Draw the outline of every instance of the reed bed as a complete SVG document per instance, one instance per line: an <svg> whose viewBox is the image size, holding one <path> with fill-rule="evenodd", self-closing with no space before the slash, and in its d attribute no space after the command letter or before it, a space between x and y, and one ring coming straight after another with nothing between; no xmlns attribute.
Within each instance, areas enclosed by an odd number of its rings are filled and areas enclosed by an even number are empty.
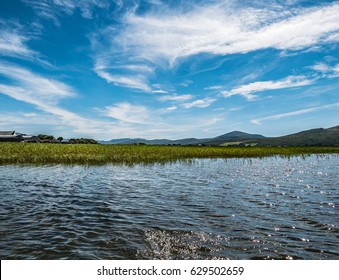
<svg viewBox="0 0 339 280"><path fill-rule="evenodd" d="M73 144L55 144L11 143L0 143L0 165L15 164L32 164L36 165L65 164L95 165L106 164L122 164L126 165L143 164L164 163L180 161L187 161L200 158L253 158L275 156L283 156L287 157L296 156L305 156L313 154L339 154L339 147L202 147L180 146L165 146L109 145Z"/></svg>

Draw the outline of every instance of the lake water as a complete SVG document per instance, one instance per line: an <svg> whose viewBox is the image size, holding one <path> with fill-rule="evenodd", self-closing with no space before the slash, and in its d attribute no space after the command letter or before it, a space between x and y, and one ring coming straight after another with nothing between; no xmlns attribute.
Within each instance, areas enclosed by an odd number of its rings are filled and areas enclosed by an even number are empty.
<svg viewBox="0 0 339 280"><path fill-rule="evenodd" d="M196 160L190 163L179 163L160 165L114 166L110 165L93 167L75 166L0 166L0 259L339 259L339 157L334 155L285 158L276 157L261 159Z"/></svg>

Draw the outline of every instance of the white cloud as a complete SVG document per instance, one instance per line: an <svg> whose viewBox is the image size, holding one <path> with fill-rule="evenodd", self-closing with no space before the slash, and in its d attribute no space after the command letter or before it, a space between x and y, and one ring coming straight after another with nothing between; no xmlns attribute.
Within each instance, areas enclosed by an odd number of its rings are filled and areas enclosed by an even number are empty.
<svg viewBox="0 0 339 280"><path fill-rule="evenodd" d="M14 33L8 30L0 30L0 54L3 55L18 57L29 57L34 55L34 51L33 53L25 44L28 39L24 36L19 34Z"/></svg>
<svg viewBox="0 0 339 280"><path fill-rule="evenodd" d="M84 134L97 134L99 128L107 124L82 117L70 111L61 108L58 103L62 99L68 98L76 96L76 94L72 88L62 82L52 79L45 78L26 69L17 66L13 64L4 63L0 61L0 75L10 80L10 85L0 83L0 93L8 96L14 99L33 105L39 110L57 117L59 125L69 126L73 127L73 131ZM32 113L24 117L31 119L33 118L38 119ZM42 119L41 118L40 123L48 123L48 120Z"/></svg>
<svg viewBox="0 0 339 280"><path fill-rule="evenodd" d="M325 38L326 42L331 42L329 43L335 42L339 42L339 33L335 32L335 33L329 35Z"/></svg>
<svg viewBox="0 0 339 280"><path fill-rule="evenodd" d="M206 90L217 90L222 88L222 86L212 86L204 88Z"/></svg>
<svg viewBox="0 0 339 280"><path fill-rule="evenodd" d="M195 107L200 108L205 108L209 107L212 103L216 101L216 99L210 98L205 98L203 99L195 100L195 101L188 103L182 104L183 107L187 109Z"/></svg>
<svg viewBox="0 0 339 280"><path fill-rule="evenodd" d="M236 95L240 95L244 97L249 100L252 100L257 96L253 93L263 91L280 89L304 86L312 84L315 80L310 80L303 76L290 76L284 79L276 81L263 81L255 82L235 88L229 91L222 91L221 93L224 97L228 97Z"/></svg>
<svg viewBox="0 0 339 280"><path fill-rule="evenodd" d="M285 118L286 117L295 116L312 112L320 110L329 109L336 108L334 107L339 107L339 102L337 103L329 104L320 106L303 109L295 111L278 114L273 115L261 118L251 120L251 123L258 125L260 125L262 121L272 120L277 119Z"/></svg>
<svg viewBox="0 0 339 280"><path fill-rule="evenodd" d="M168 111L173 111L178 109L178 107L176 106L171 106L165 109Z"/></svg>
<svg viewBox="0 0 339 280"><path fill-rule="evenodd" d="M0 75L11 79L15 86L10 86L2 85L2 89L3 88L7 87L7 89L11 88L16 90L12 93L16 92L15 96L22 98L35 100L34 99L46 102L50 104L56 103L60 99L68 97L72 97L76 95L73 89L67 85L61 82L51 79L45 78L33 73L26 69L10 64L4 63L0 61ZM22 93L18 93L22 91L20 89L24 90Z"/></svg>
<svg viewBox="0 0 339 280"><path fill-rule="evenodd" d="M293 9L289 11L274 7L263 9L248 7L240 7L229 1L219 1L208 4L196 6L184 11L165 8L139 15L133 12L127 13L124 19L125 28L111 42L125 49L126 55L139 58L156 63L163 58L173 64L180 58L201 53L208 53L221 55L248 52L268 48L274 48L280 50L298 50L311 47L324 42L332 42L339 32L339 3L318 7Z"/></svg>
<svg viewBox="0 0 339 280"><path fill-rule="evenodd" d="M106 116L110 117L123 122L129 123L142 124L147 122L151 119L150 116L149 112L147 108L143 106L130 104L131 103L123 102L125 103L121 103L115 104L111 106L107 106L102 110L98 110Z"/></svg>
<svg viewBox="0 0 339 280"><path fill-rule="evenodd" d="M92 34L91 41L95 64L94 71L107 81L119 86L126 87L148 92L154 90L149 82L156 69L165 69L169 66L173 66L189 56L205 53L216 55L224 55L248 52L271 48L284 51L309 49L318 45L336 42L339 35L339 3L318 6L309 8L301 7L297 8L285 7L274 2L269 5L258 5L250 3L246 6L242 6L236 1L209 1L198 5L193 2L188 2L183 9L181 5L170 5L165 2L157 1L158 5L156 9L150 9L138 14L138 9L131 9L122 17L120 26L112 25ZM206 89L221 89L215 86ZM121 68L118 74L115 70ZM249 99L252 95L247 95Z"/></svg>
<svg viewBox="0 0 339 280"><path fill-rule="evenodd" d="M337 64L337 65L333 67L333 71L335 75L339 75L339 64Z"/></svg>
<svg viewBox="0 0 339 280"><path fill-rule="evenodd" d="M330 66L324 63L320 62L310 67L309 68L316 71L324 73L329 72L331 68L330 67Z"/></svg>
<svg viewBox="0 0 339 280"><path fill-rule="evenodd" d="M238 111L243 109L243 107L241 106L237 107L234 107L229 109L229 111Z"/></svg>
<svg viewBox="0 0 339 280"><path fill-rule="evenodd" d="M76 114L61 108L56 105L56 100L41 98L40 94L35 94L26 90L26 88L14 86L11 86L0 84L0 93L4 94L10 97L23 102L31 104L38 108L40 110L59 117L61 119L68 124L73 124L76 128L85 127L89 125L90 121L80 117Z"/></svg>
<svg viewBox="0 0 339 280"><path fill-rule="evenodd" d="M121 70L128 70L138 72L146 72L152 73L154 72L154 68L146 65L144 64L126 64L128 65L124 65L112 67L113 68Z"/></svg>
<svg viewBox="0 0 339 280"><path fill-rule="evenodd" d="M28 42L34 40L39 33L41 28L39 24L34 22L27 26L22 25L16 21L12 20L2 20L0 17L0 56L7 57L12 57L25 60L30 61L41 64L45 66L52 67L52 65L47 61L45 61L43 56L38 52L32 49L28 46Z"/></svg>
<svg viewBox="0 0 339 280"><path fill-rule="evenodd" d="M162 101L185 101L189 100L193 98L193 95L189 94L186 94L182 95L168 95L159 97L159 100Z"/></svg>
<svg viewBox="0 0 339 280"><path fill-rule="evenodd" d="M34 117L38 115L35 113L24 113L23 116L26 117Z"/></svg>
<svg viewBox="0 0 339 280"><path fill-rule="evenodd" d="M108 66L107 63L103 63L101 59L97 59L94 69L97 75L105 80L109 83L113 83L114 85L119 86L126 87L143 91L148 92L152 91L148 84L147 78L144 74L140 73L141 74L136 74L133 72L137 69L131 69L130 65L125 67L125 69L133 70L132 73L125 74L119 73L115 70L115 74L110 73L110 69L115 67ZM118 67L121 69L121 66ZM144 68L143 70L142 72L144 72Z"/></svg>
<svg viewBox="0 0 339 280"><path fill-rule="evenodd" d="M33 39L28 34L28 32L24 32L24 27L15 21L7 20L2 20L0 17L0 56L6 56L31 60L37 57L39 55L34 51L27 46L27 42Z"/></svg>
<svg viewBox="0 0 339 280"><path fill-rule="evenodd" d="M158 90L154 90L151 92L156 93L164 93L165 94L169 92L164 90L159 89Z"/></svg>
<svg viewBox="0 0 339 280"><path fill-rule="evenodd" d="M92 19L93 15L93 11L95 7L102 8L108 8L111 3L107 0L80 0L82 1L74 0L21 0L29 6L41 17L51 20L58 26L60 25L59 17L64 14L68 15L72 15L76 9L80 10L82 17L89 19Z"/></svg>
<svg viewBox="0 0 339 280"><path fill-rule="evenodd" d="M320 72L323 74L323 77L330 78L334 78L339 77L339 64L337 64L333 66L330 65L322 62L321 62L309 67L309 68L315 71Z"/></svg>

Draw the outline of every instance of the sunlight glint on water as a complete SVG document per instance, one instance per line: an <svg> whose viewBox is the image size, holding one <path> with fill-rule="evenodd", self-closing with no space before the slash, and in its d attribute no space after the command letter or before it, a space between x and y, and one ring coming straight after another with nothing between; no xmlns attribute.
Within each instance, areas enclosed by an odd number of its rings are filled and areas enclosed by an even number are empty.
<svg viewBox="0 0 339 280"><path fill-rule="evenodd" d="M68 166L23 167L13 166L0 166L0 259L197 259L339 259L338 245L339 157L328 155L324 156L297 157L289 159L276 157L261 159L196 160L192 165L182 163L128 167L107 165L98 167Z"/></svg>

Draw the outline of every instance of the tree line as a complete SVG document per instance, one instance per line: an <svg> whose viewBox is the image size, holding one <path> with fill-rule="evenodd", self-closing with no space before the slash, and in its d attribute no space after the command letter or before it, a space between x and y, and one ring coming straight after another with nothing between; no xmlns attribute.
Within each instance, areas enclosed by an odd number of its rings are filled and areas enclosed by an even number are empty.
<svg viewBox="0 0 339 280"><path fill-rule="evenodd" d="M98 142L96 140L88 138L71 138L67 140L64 140L63 136L62 138L61 136L56 138L55 136L51 135L39 134L38 137L41 141L41 142L48 143L60 143L79 144L98 144Z"/></svg>

